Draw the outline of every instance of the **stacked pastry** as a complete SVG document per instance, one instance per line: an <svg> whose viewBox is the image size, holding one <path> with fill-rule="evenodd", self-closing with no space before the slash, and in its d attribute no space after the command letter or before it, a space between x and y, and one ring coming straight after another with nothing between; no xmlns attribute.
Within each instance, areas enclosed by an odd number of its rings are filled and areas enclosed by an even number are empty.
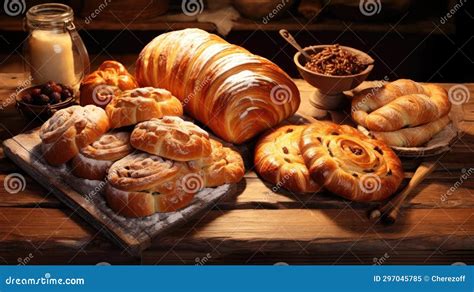
<svg viewBox="0 0 474 292"><path fill-rule="evenodd" d="M255 152L255 167L261 177L278 187L282 187L293 192L315 192L323 187L335 194L354 201L374 201L386 199L397 190L403 178L403 170L400 161L393 151L381 141L369 138L350 126L336 124L329 122L316 122L309 125L291 126L284 126L264 134L257 144Z"/></svg>
<svg viewBox="0 0 474 292"><path fill-rule="evenodd" d="M105 193L110 206L122 215L131 217L144 216L158 212L166 212L173 211L188 205L196 193L205 187L210 187L237 182L243 177L244 171L243 161L239 154L231 149L223 146L217 141L210 139L208 133L192 123L185 121L178 117L166 116L160 119L153 119L137 124L132 132L130 140L132 146L136 149L143 151L129 155L112 165L108 177L108 184Z"/></svg>
<svg viewBox="0 0 474 292"><path fill-rule="evenodd" d="M423 145L444 128L450 121L448 114L451 108L451 104L449 100L447 92L440 86L432 84L420 84L410 80L401 79L377 88L370 88L363 90L355 96L352 102L352 117L358 124L369 130L373 136L385 142L390 146L407 147L411 147Z"/></svg>
<svg viewBox="0 0 474 292"><path fill-rule="evenodd" d="M244 167L242 158L238 153L209 137L208 133L192 123L178 117L183 111L181 103L169 91L157 88L148 87L121 91L115 95L105 110L94 105L74 106L58 111L41 127L40 134L45 161L56 166L69 162L75 176L95 180L106 180L105 197L108 204L112 209L123 216L134 217L147 216L157 212L172 212L189 205L195 195L203 188L238 182L244 176Z"/></svg>

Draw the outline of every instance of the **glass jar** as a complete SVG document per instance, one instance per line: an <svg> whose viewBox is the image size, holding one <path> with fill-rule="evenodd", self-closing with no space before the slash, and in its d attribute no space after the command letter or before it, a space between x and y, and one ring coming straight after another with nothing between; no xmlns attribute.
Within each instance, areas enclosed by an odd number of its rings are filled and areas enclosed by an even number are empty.
<svg viewBox="0 0 474 292"><path fill-rule="evenodd" d="M77 31L73 22L74 17L72 8L66 5L57 3L48 3L34 6L29 9L26 15L26 26L29 33L28 38L24 46L26 69L30 75L32 84L36 85L45 83L51 80L63 84L67 85L77 90L81 81L89 71L89 57L86 49Z"/></svg>

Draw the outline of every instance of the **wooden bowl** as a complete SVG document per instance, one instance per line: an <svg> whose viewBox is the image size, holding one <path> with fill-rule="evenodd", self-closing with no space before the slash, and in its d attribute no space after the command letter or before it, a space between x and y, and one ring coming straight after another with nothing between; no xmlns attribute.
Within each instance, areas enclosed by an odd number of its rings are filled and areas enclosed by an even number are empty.
<svg viewBox="0 0 474 292"><path fill-rule="evenodd" d="M342 93L344 91L350 90L356 87L365 80L373 68L373 64L369 65L365 70L357 74L352 75L338 76L326 75L312 71L304 67L306 63L306 58L298 51L294 56L294 61L301 76L309 83L316 88L322 93L328 95L334 95ZM343 49L357 56L363 60L367 60L367 63L373 63L374 61L369 55L356 49L344 46L339 46ZM315 54L332 45L318 45L304 48L303 50L309 54Z"/></svg>
<svg viewBox="0 0 474 292"><path fill-rule="evenodd" d="M34 89L42 86L33 86L20 90L16 96L16 107L19 112L28 119L32 120L38 117L43 121L48 119L57 111L64 108L77 104L74 98L69 98L65 100L55 104L39 105L30 104L23 101L23 96L30 93Z"/></svg>

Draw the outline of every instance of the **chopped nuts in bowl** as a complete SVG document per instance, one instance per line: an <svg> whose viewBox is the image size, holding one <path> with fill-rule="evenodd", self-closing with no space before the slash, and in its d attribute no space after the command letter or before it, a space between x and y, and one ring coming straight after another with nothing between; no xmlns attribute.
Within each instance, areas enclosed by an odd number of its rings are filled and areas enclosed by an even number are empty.
<svg viewBox="0 0 474 292"><path fill-rule="evenodd" d="M336 45L320 45L303 48L303 50L311 56L311 60L308 60L298 51L293 58L298 70L303 78L314 87L318 88L321 93L329 95L336 95L356 87L365 80L373 68L373 64L374 60L367 54L359 50L344 46Z"/></svg>

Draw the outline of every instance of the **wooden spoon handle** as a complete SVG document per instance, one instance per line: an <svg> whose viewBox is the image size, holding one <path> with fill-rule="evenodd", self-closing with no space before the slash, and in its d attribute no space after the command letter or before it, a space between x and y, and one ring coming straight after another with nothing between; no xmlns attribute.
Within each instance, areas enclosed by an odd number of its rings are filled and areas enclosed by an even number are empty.
<svg viewBox="0 0 474 292"><path fill-rule="evenodd" d="M305 58L309 60L311 58L308 53L306 53L293 37L286 29L281 29L279 32L282 37L295 48L302 54L303 54Z"/></svg>
<svg viewBox="0 0 474 292"><path fill-rule="evenodd" d="M412 191L431 173L432 173L436 166L436 161L426 161L421 163L415 172L412 178L402 192L401 192L389 201L382 206L374 210L370 214L370 218L373 220L382 217L383 221L388 224L393 224L397 219L401 205Z"/></svg>

